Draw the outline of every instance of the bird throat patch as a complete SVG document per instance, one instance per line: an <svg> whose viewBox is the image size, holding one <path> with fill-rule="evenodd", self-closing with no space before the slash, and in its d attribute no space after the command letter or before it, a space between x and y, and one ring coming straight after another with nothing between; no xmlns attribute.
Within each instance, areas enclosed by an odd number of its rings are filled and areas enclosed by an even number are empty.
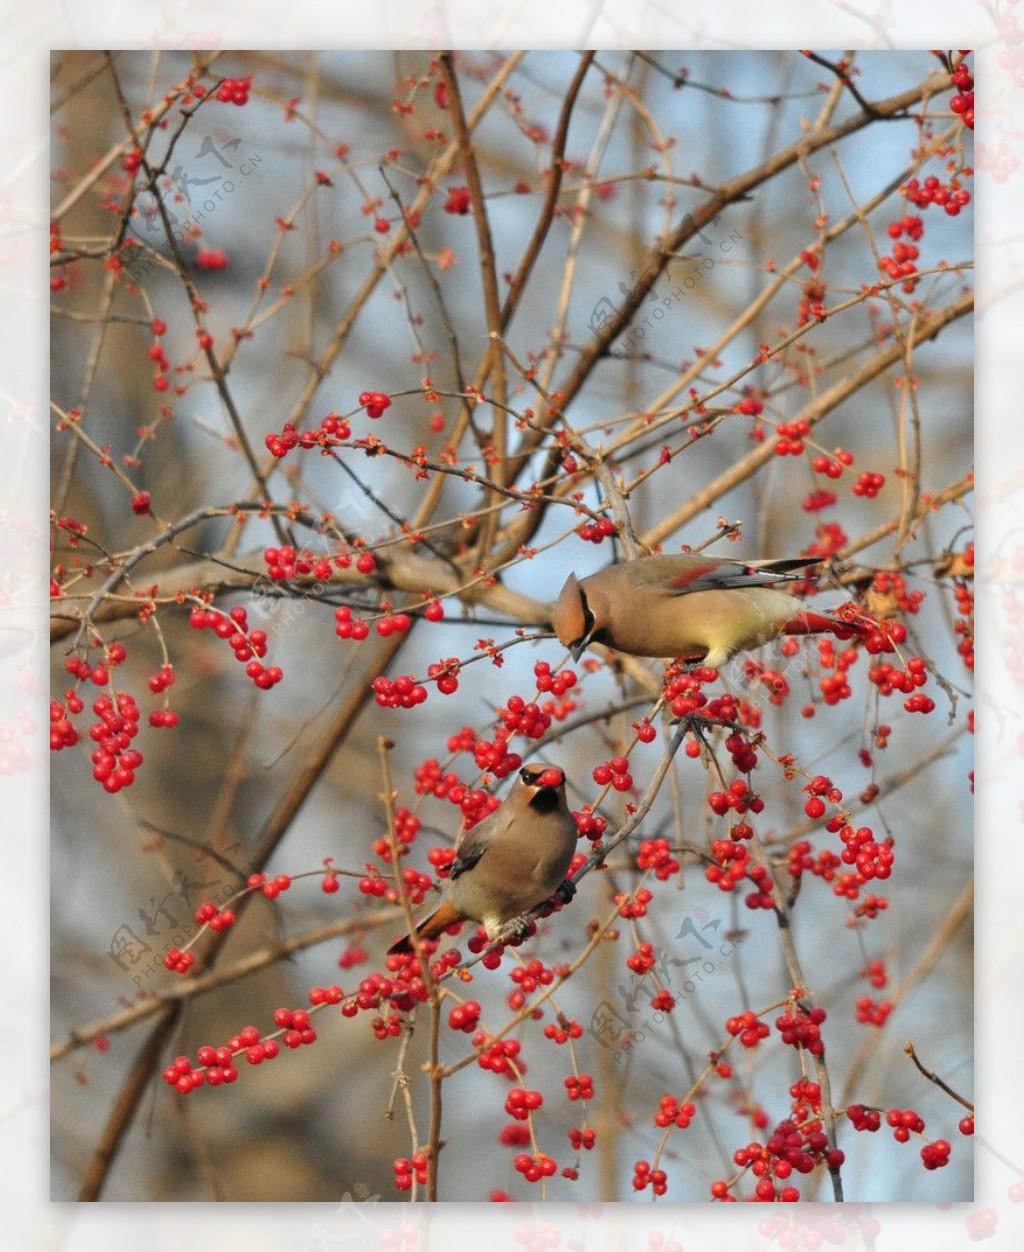
<svg viewBox="0 0 1024 1252"><path fill-rule="evenodd" d="M557 791L552 788L544 788L539 790L529 802L529 806L534 812L545 814L552 812L558 806L559 800Z"/></svg>

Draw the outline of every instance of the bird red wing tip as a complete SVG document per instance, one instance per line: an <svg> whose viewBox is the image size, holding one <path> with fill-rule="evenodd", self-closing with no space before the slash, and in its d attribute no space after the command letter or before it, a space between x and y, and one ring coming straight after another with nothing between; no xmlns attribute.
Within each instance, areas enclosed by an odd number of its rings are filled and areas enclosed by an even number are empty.
<svg viewBox="0 0 1024 1252"><path fill-rule="evenodd" d="M715 564L708 564L708 565L695 568L683 574L678 575L670 579L668 585L672 587L679 588L687 586L699 578L713 572L717 568Z"/></svg>

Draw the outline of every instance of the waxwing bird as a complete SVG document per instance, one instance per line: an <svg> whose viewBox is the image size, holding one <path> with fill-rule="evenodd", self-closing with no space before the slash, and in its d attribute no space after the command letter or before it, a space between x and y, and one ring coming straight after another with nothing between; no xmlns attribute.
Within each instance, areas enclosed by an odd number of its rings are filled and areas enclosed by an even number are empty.
<svg viewBox="0 0 1024 1252"><path fill-rule="evenodd" d="M576 660L591 642L599 642L625 653L648 657L668 657L698 660L708 668L719 668L733 655L784 634L832 633L843 639L860 633L861 627L824 612L807 611L783 588L800 577L803 570L821 562L804 558L746 561L695 554L648 556L611 565L581 580L571 573L561 590L552 619L554 631Z"/></svg>
<svg viewBox="0 0 1024 1252"><path fill-rule="evenodd" d="M577 824L566 803L564 772L557 767L525 766L502 805L460 839L440 904L415 927L420 938L434 939L452 925L468 919L483 923L492 940L510 921L545 901L562 887L568 899L573 888L565 881L577 844ZM407 934L391 946L389 954L412 951L412 941Z"/></svg>

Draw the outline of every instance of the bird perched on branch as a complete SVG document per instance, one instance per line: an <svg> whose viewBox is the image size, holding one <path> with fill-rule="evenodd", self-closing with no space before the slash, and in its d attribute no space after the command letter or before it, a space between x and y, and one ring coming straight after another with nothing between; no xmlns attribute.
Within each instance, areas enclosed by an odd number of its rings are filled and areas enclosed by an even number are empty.
<svg viewBox="0 0 1024 1252"><path fill-rule="evenodd" d="M696 554L648 556L611 565L581 580L571 573L562 588L552 618L554 631L576 660L591 642L599 642L630 655L695 659L710 668L719 668L737 652L757 646L783 634L832 633L843 639L862 632L862 626L828 613L803 609L787 590L787 584L806 576L800 572L821 562L805 558L747 561Z"/></svg>
<svg viewBox="0 0 1024 1252"><path fill-rule="evenodd" d="M483 923L490 939L497 937L508 923L560 891L564 900L571 898L574 888L565 880L576 849L578 827L566 803L564 772L557 767L525 766L502 805L461 838L439 905L416 925L416 934L423 939L434 939L451 926L468 919ZM411 937L407 934L391 946L389 954L412 951Z"/></svg>

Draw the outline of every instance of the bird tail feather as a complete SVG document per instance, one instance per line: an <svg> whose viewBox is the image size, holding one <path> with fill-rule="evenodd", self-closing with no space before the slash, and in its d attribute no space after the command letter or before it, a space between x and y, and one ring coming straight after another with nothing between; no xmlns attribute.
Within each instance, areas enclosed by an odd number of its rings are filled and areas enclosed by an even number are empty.
<svg viewBox="0 0 1024 1252"><path fill-rule="evenodd" d="M424 939L432 939L437 937L450 927L466 919L449 901L443 901L435 911L419 922L416 928L417 936ZM388 949L388 955L411 952L413 948L410 936L406 933Z"/></svg>
<svg viewBox="0 0 1024 1252"><path fill-rule="evenodd" d="M851 620L825 612L804 610L796 613L784 625L780 633L794 635L830 633L841 639L848 639L857 636L865 636L870 633L870 622L855 619Z"/></svg>

